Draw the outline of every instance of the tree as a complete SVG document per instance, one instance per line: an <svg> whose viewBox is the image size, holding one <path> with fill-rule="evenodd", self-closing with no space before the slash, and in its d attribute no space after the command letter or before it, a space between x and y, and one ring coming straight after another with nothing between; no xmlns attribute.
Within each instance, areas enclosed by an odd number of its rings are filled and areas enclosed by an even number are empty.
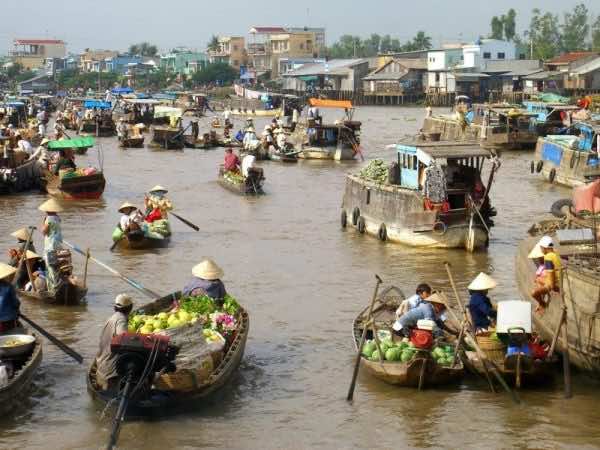
<svg viewBox="0 0 600 450"><path fill-rule="evenodd" d="M503 16L503 22L504 34L506 41L511 41L515 39L516 33L516 15L517 15L515 10L511 8L505 16Z"/></svg>
<svg viewBox="0 0 600 450"><path fill-rule="evenodd" d="M588 22L588 10L582 2L581 4L576 5L572 12L564 14L564 22L561 26L562 33L561 46L562 50L566 52L585 49L590 28Z"/></svg>
<svg viewBox="0 0 600 450"><path fill-rule="evenodd" d="M593 24L591 29L592 31L592 49L595 51L600 51L600 15L599 15L596 20Z"/></svg>
<svg viewBox="0 0 600 450"><path fill-rule="evenodd" d="M209 51L216 52L220 49L219 39L217 35L213 35L210 39L209 44L208 42L207 49Z"/></svg>
<svg viewBox="0 0 600 450"><path fill-rule="evenodd" d="M197 85L217 82L221 84L231 84L238 76L238 72L232 67L226 63L221 62L217 62L206 65L202 70L200 70L194 73L191 80Z"/></svg>
<svg viewBox="0 0 600 450"><path fill-rule="evenodd" d="M413 39L411 45L415 51L422 50L428 50L432 48L431 37L426 35L424 31L419 31Z"/></svg>
<svg viewBox="0 0 600 450"><path fill-rule="evenodd" d="M156 46L151 44L148 42L143 42L134 44L129 47L129 54L134 55L148 57L152 57L157 55L158 51Z"/></svg>
<svg viewBox="0 0 600 450"><path fill-rule="evenodd" d="M492 39L497 39L501 40L503 37L503 23L502 19L497 16L493 16L491 22L491 34L488 36Z"/></svg>
<svg viewBox="0 0 600 450"><path fill-rule="evenodd" d="M533 58L545 60L554 57L560 51L561 41L561 36L558 16L548 12L543 15L540 9L534 8L529 30L524 33L533 49Z"/></svg>

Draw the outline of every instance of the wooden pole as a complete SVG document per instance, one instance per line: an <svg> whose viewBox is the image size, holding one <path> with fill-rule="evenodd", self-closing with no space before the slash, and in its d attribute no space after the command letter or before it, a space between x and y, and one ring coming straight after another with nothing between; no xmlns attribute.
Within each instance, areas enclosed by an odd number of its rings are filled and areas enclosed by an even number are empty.
<svg viewBox="0 0 600 450"><path fill-rule="evenodd" d="M567 307L565 299L564 286L564 268L560 274L560 290L563 312L563 321L565 324L562 330L564 344L563 355L563 366L564 388L564 396L567 400L572 397L571 375L568 337L567 314Z"/></svg>
<svg viewBox="0 0 600 450"><path fill-rule="evenodd" d="M88 265L90 257L90 250L91 249L87 248L85 258L86 256L84 267L84 268L83 289L87 288L87 283Z"/></svg>

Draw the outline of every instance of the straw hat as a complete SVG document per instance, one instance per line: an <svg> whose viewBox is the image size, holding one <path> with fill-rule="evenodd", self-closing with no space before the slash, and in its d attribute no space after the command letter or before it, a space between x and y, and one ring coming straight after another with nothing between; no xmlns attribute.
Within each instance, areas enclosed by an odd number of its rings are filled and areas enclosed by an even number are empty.
<svg viewBox="0 0 600 450"><path fill-rule="evenodd" d="M28 250L27 249L26 256L26 260L42 259L41 258L41 256L32 251Z"/></svg>
<svg viewBox="0 0 600 450"><path fill-rule="evenodd" d="M255 132L255 131L254 127L251 126L247 128L246 131L247 132Z"/></svg>
<svg viewBox="0 0 600 450"><path fill-rule="evenodd" d="M446 302L442 296L437 293L434 293L428 297L424 300L430 303L435 303L440 304L446 306Z"/></svg>
<svg viewBox="0 0 600 450"><path fill-rule="evenodd" d="M543 248L552 248L554 245L553 239L549 236L543 236L538 243L539 246Z"/></svg>
<svg viewBox="0 0 600 450"><path fill-rule="evenodd" d="M45 212L59 212L63 211L63 209L57 201L53 199L49 199L38 207L39 210Z"/></svg>
<svg viewBox="0 0 600 450"><path fill-rule="evenodd" d="M129 209L138 209L136 206L128 202L125 202L119 207L118 212L124 213L124 211L122 210Z"/></svg>
<svg viewBox="0 0 600 450"><path fill-rule="evenodd" d="M538 244L536 244L533 249L532 249L528 255L528 258L531 259L543 258L544 257L544 253L543 253L540 245Z"/></svg>
<svg viewBox="0 0 600 450"><path fill-rule="evenodd" d="M9 277L17 272L17 269L7 264L3 263L0 262L0 280L3 280Z"/></svg>
<svg viewBox="0 0 600 450"><path fill-rule="evenodd" d="M50 142L49 139L45 138L43 138L40 144L42 146L48 144Z"/></svg>
<svg viewBox="0 0 600 450"><path fill-rule="evenodd" d="M221 278L224 274L223 270L213 261L210 259L206 259L192 268L192 274L197 277L202 279L209 280L216 280Z"/></svg>
<svg viewBox="0 0 600 450"><path fill-rule="evenodd" d="M497 286L497 283L492 277L482 272L469 284L468 289L471 290L478 291L482 291L492 289Z"/></svg>
<svg viewBox="0 0 600 450"><path fill-rule="evenodd" d="M27 228L22 228L10 234L12 236L19 240L23 241L27 241L28 237L29 237L29 233Z"/></svg>
<svg viewBox="0 0 600 450"><path fill-rule="evenodd" d="M156 185L149 191L150 193L155 192L163 192L167 193L168 191L168 190L160 185Z"/></svg>
<svg viewBox="0 0 600 450"><path fill-rule="evenodd" d="M125 294L120 294L116 296L115 301L115 306L123 307L127 307L133 304L132 299L129 295Z"/></svg>

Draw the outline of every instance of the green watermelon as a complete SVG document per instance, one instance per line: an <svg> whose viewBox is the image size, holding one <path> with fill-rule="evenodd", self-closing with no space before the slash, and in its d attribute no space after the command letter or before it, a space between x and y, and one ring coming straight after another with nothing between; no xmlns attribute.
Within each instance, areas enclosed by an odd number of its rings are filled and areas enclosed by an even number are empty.
<svg viewBox="0 0 600 450"><path fill-rule="evenodd" d="M401 359L402 352L399 348L393 347L389 349L388 349L385 354L385 359L389 361L400 361Z"/></svg>
<svg viewBox="0 0 600 450"><path fill-rule="evenodd" d="M408 350L404 350L401 354L401 362L407 362L412 359L412 358L414 354L412 351Z"/></svg>
<svg viewBox="0 0 600 450"><path fill-rule="evenodd" d="M373 355L372 354L376 349L376 345L372 340L371 342L370 340L365 342L363 346L362 353L365 357L369 358Z"/></svg>
<svg viewBox="0 0 600 450"><path fill-rule="evenodd" d="M370 360L373 361L379 361L380 359L380 355L378 350L375 350L372 354Z"/></svg>

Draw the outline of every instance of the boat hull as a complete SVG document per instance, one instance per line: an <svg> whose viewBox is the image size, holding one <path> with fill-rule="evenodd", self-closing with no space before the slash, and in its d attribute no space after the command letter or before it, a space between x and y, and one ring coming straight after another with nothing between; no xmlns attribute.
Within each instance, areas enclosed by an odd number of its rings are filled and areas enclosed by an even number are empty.
<svg viewBox="0 0 600 450"><path fill-rule="evenodd" d="M153 249L169 247L168 246L170 242L170 237L166 237L163 239L156 239L145 237L139 240L132 240L125 237L118 242L117 247L121 249L140 250Z"/></svg>
<svg viewBox="0 0 600 450"><path fill-rule="evenodd" d="M43 165L36 160L32 160L26 162L18 167L3 175L0 175L0 195L5 194L9 194L28 191L32 189L40 189L42 186L42 179L44 175L44 170Z"/></svg>
<svg viewBox="0 0 600 450"><path fill-rule="evenodd" d="M43 355L42 350L42 345L38 340L29 359L14 377L10 380L8 385L0 388L0 416L4 416L10 414L16 406L22 403L23 398L27 396L30 390L33 379L42 360Z"/></svg>
<svg viewBox="0 0 600 450"><path fill-rule="evenodd" d="M141 137L131 138L121 139L119 142L119 147L124 148L143 148L145 139L144 136L139 136Z"/></svg>
<svg viewBox="0 0 600 450"><path fill-rule="evenodd" d="M87 294L87 288L72 284L66 283L61 286L56 294L52 295L47 292L38 292L19 290L17 292L19 297L23 299L40 302L53 305L65 305L72 306L81 304Z"/></svg>
<svg viewBox="0 0 600 450"><path fill-rule="evenodd" d="M318 147L305 147L298 153L297 157L301 159L328 160L334 160L338 161L347 160L355 160L355 154L353 150L349 148L339 148L333 147L329 148L325 147L324 148Z"/></svg>
<svg viewBox="0 0 600 450"><path fill-rule="evenodd" d="M105 189L106 181L101 172L91 175L62 179L50 173L46 173L46 184L45 188L47 193L53 196L66 200L95 200L100 198Z"/></svg>

